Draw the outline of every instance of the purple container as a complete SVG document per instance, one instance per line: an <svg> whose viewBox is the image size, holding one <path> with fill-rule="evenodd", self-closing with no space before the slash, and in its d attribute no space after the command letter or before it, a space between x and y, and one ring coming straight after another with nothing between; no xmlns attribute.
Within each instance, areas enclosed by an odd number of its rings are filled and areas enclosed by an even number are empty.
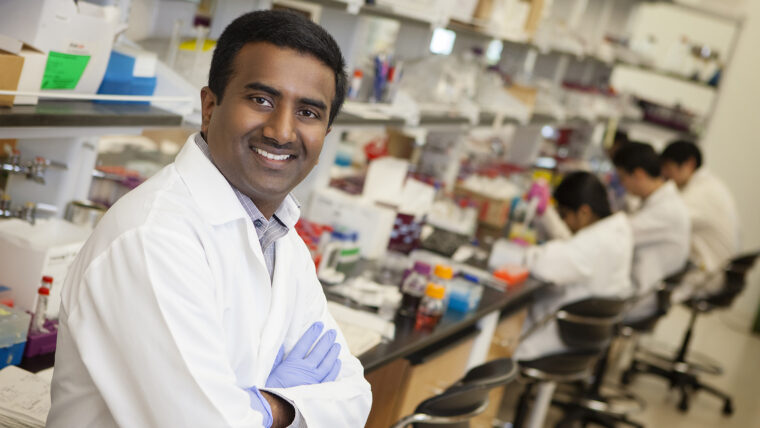
<svg viewBox="0 0 760 428"><path fill-rule="evenodd" d="M44 326L50 332L41 334L30 332L27 338L26 346L23 357L28 358L55 352L56 348L58 324L58 320L46 320Z"/></svg>

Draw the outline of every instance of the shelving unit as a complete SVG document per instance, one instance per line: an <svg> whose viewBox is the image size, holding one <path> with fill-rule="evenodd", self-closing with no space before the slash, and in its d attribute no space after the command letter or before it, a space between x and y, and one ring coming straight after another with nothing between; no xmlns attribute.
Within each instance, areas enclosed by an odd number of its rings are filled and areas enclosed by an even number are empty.
<svg viewBox="0 0 760 428"><path fill-rule="evenodd" d="M361 23L368 18L390 19L398 22L398 35L392 50L396 57L405 60L430 55L428 48L435 28L446 28L457 34L453 55L476 46L484 48L493 40L501 40L504 45L499 66L511 73L521 72L528 62L533 64L529 74L552 82L555 89L564 91L562 84L570 79L580 79L580 83L594 85L609 78L616 68L627 67L693 85L697 88L714 92L717 99L719 89L658 68L637 64L620 57L609 61L597 55L596 45L611 28L622 27L621 22L612 22L609 15L616 15L589 7L583 13L590 13L583 26L594 20L595 30L584 35L584 49L580 52L573 52L543 41L538 43L530 37L508 37L493 31L478 21L465 22L453 20L439 22L436 13L425 16L389 7L367 4L360 0L301 0L320 7L322 22L338 41L352 68L358 60L354 49L361 32L367 30ZM109 132L137 133L144 127L179 126L185 123L181 116L150 106L130 104L97 104L88 102L44 101L37 106L0 109L0 138L23 138L32 140L56 138L79 147L96 146L97 136ZM450 127L462 129L506 126L576 126L593 127L615 115L582 115L572 111L559 115L539 111L526 120L487 110L480 111L474 121L462 114L423 111L419 120L413 123L385 110L386 114L363 115L353 111L343 111L336 119L334 127L339 129L396 127L409 127L439 129ZM604 0L604 9L627 6L620 0ZM272 1L263 0L255 2L259 8L271 7ZM574 0L555 0L555 5L561 3L575 7ZM619 117L621 124L637 123L635 119ZM319 164L328 168L332 160L326 158ZM742 21L719 17L734 23L740 28ZM339 133L333 132L330 137L331 142ZM721 52L727 59L731 52Z"/></svg>

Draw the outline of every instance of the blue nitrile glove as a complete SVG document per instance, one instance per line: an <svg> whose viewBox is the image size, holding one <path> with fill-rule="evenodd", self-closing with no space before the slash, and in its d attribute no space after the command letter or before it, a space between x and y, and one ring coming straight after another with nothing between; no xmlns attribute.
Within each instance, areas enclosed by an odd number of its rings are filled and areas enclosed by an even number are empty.
<svg viewBox="0 0 760 428"><path fill-rule="evenodd" d="M252 387L245 390L249 393L250 401L250 407L262 414L263 420L263 425L267 428L271 428L273 422L273 418L271 408L267 400L255 386Z"/></svg>
<svg viewBox="0 0 760 428"><path fill-rule="evenodd" d="M324 325L320 322L315 322L302 336L288 355L284 358L284 348L281 347L266 383L266 387L277 388L284 388L334 381L340 372L341 362L338 358L340 350L340 344L334 343L337 335L336 330L330 330L325 333L310 353L307 353L321 333Z"/></svg>

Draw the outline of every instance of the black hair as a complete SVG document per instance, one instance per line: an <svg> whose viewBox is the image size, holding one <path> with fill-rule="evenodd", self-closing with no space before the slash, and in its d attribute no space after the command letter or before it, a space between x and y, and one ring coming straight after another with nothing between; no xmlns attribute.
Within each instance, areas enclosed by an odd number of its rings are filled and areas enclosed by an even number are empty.
<svg viewBox="0 0 760 428"><path fill-rule="evenodd" d="M613 141L613 144L618 145L626 144L630 141L627 132L622 130L618 129L615 133Z"/></svg>
<svg viewBox="0 0 760 428"><path fill-rule="evenodd" d="M616 167L621 169L630 174L634 172L635 169L640 168L646 172L650 177L655 178L660 177L661 173L661 169L660 160L657 154L650 144L640 142L632 141L618 148L613 157L613 163Z"/></svg>
<svg viewBox="0 0 760 428"><path fill-rule="evenodd" d="M264 10L244 14L237 18L225 28L217 42L211 63L209 74L209 87L217 99L217 104L221 103L225 90L234 70L234 61L241 48L248 43L265 42L280 47L292 49L300 53L310 55L323 63L335 73L335 95L330 105L329 118L330 126L339 111L345 98L347 81L345 62L339 47L331 35L322 27L303 16L288 11Z"/></svg>
<svg viewBox="0 0 760 428"><path fill-rule="evenodd" d="M687 140L677 140L670 143L661 154L660 157L661 162L670 161L674 162L680 166L693 157L695 161L696 169L700 168L702 164L702 155L700 150L694 142Z"/></svg>
<svg viewBox="0 0 760 428"><path fill-rule="evenodd" d="M558 205L576 211L583 205L588 205L594 214L601 219L607 217L612 214L607 191L605 187L597 177L589 172L582 171L579 171L568 174L554 191L554 197Z"/></svg>

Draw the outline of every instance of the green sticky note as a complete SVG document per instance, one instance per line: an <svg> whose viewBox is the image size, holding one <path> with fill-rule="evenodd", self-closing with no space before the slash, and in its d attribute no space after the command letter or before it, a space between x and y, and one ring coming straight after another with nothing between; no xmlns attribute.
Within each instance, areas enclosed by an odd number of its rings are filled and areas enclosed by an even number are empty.
<svg viewBox="0 0 760 428"><path fill-rule="evenodd" d="M41 87L43 89L74 89L77 85L90 59L90 55L75 55L51 51L49 54L43 76Z"/></svg>

